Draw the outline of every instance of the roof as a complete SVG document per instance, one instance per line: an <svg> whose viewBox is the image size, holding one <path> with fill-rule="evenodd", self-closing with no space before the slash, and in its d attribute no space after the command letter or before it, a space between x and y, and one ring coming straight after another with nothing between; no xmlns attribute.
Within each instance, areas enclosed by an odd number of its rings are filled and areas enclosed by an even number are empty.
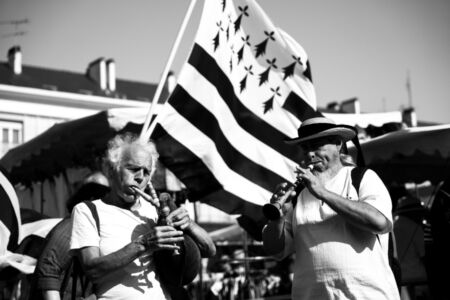
<svg viewBox="0 0 450 300"><path fill-rule="evenodd" d="M77 73L66 71L49 69L26 65L22 66L22 73L19 75L14 74L8 63L4 62L0 64L0 84L28 87L66 92L82 94L88 94L113 98L129 99L147 102L151 101L158 85L155 84L117 79L115 92L105 91L100 89L99 85L85 74ZM160 98L164 100L168 94L166 89L164 89Z"/></svg>

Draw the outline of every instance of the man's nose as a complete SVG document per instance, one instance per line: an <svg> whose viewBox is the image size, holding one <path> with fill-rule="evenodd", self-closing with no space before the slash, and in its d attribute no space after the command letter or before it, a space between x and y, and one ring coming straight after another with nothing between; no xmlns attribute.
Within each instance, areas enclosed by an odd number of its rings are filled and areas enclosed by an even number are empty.
<svg viewBox="0 0 450 300"><path fill-rule="evenodd" d="M314 159L315 155L315 152L311 150L310 150L306 152L306 157L310 160Z"/></svg>
<svg viewBox="0 0 450 300"><path fill-rule="evenodd" d="M136 182L141 183L144 179L144 175L143 170L138 171L135 175L134 178Z"/></svg>

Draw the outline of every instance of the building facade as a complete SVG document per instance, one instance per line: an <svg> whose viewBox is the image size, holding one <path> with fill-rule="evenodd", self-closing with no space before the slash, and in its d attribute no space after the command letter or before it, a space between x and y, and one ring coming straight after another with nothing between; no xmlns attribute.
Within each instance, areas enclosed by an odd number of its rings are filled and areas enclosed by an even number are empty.
<svg viewBox="0 0 450 300"><path fill-rule="evenodd" d="M9 149L29 140L48 129L54 124L91 115L100 111L115 108L140 108L148 110L157 86L153 84L116 79L115 62L111 59L99 58L88 65L85 74L80 74L58 70L52 70L39 67L22 65L22 55L20 47L15 46L9 50L7 61L0 64L0 157L4 155ZM167 97L167 88L165 88L160 99Z"/></svg>

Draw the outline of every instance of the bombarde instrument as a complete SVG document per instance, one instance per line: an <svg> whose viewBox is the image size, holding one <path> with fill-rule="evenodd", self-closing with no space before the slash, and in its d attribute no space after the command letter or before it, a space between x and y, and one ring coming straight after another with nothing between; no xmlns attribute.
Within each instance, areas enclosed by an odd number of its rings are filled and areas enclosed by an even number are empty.
<svg viewBox="0 0 450 300"><path fill-rule="evenodd" d="M303 182L298 178L293 184L286 182L286 186L279 190L285 192L279 196L277 191L272 197L271 202L272 203L268 203L263 206L263 213L266 218L270 220L276 220L280 218L283 214L282 209L284 204L289 201L292 194L299 186L304 186ZM311 164L306 167L311 171L313 170L313 165Z"/></svg>

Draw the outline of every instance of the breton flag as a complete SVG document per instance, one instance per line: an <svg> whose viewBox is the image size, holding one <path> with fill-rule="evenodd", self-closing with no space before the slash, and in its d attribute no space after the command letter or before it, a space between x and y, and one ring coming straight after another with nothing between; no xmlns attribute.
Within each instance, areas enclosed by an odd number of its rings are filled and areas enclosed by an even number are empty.
<svg viewBox="0 0 450 300"><path fill-rule="evenodd" d="M294 170L298 162L298 149L283 142L287 138L296 137L298 128L302 120L319 114L316 110L316 99L306 52L293 38L275 26L256 2L251 0L206 0L204 4L203 13L191 54L180 72L177 85L157 119L159 123L152 135L160 154L160 160L187 186L190 200L204 202L231 214L240 214L256 221L263 221L261 206L268 202L276 185L282 182L295 180Z"/></svg>
<svg viewBox="0 0 450 300"><path fill-rule="evenodd" d="M33 273L35 265L44 244L44 240L49 231L59 222L63 219L59 218L49 218L29 209L21 209L17 195L14 188L5 174L0 171L0 272L9 267L14 268L25 274L29 274Z"/></svg>
<svg viewBox="0 0 450 300"><path fill-rule="evenodd" d="M15 249L18 245L21 233L21 219L19 201L14 188L7 177L0 170L0 239L1 237L0 255L3 255L6 251Z"/></svg>

